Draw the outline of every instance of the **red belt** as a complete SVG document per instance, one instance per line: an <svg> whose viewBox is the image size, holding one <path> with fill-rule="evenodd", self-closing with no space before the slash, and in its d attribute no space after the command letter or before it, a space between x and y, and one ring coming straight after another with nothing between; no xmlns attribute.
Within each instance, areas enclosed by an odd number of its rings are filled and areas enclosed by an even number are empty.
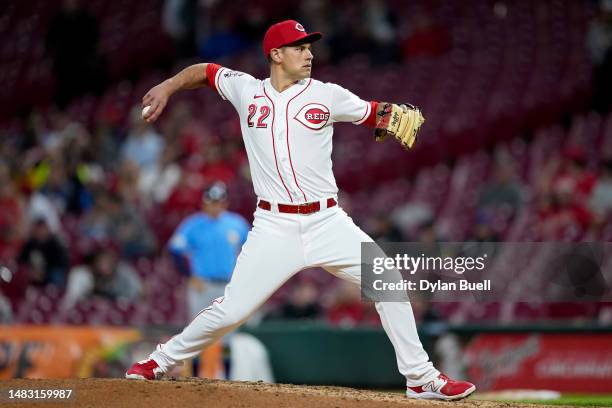
<svg viewBox="0 0 612 408"><path fill-rule="evenodd" d="M320 201L315 201L317 202L313 202L295 205L287 204L278 204L278 211L281 213L304 214L311 214L317 212L321 210ZM271 203L267 201L263 200L259 200L258 207L265 210L271 211L272 207ZM335 206L338 204L334 198L327 198L327 209Z"/></svg>

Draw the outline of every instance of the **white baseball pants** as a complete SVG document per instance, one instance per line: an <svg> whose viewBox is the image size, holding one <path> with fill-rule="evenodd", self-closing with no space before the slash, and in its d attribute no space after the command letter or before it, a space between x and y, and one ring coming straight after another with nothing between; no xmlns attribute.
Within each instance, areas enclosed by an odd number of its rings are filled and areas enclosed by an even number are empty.
<svg viewBox="0 0 612 408"><path fill-rule="evenodd" d="M188 359L194 358L206 347L247 320L275 291L300 270L311 267L322 267L332 274L356 284L360 284L361 272L361 242L372 242L371 238L355 225L350 217L337 206L308 215L278 213L274 204L271 212L257 207L253 226L239 256L230 282L226 287L224 296L214 300L210 306L201 311L183 331L158 347L150 356L166 371ZM419 339L411 306L409 302L380 302L375 304L384 328L395 350L399 370L406 378L407 386L419 386L436 378L439 374L430 361Z"/></svg>

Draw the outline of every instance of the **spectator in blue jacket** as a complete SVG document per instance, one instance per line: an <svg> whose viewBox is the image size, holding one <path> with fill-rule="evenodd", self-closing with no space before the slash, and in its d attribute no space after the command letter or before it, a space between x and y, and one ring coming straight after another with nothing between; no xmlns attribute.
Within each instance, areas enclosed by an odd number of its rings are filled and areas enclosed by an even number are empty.
<svg viewBox="0 0 612 408"><path fill-rule="evenodd" d="M202 211L190 216L183 221L170 239L168 247L179 270L190 278L188 289L188 304L191 316L195 317L201 310L209 306L214 299L223 296L225 288L231 277L237 257L246 239L250 227L244 218L237 214L227 211L227 190L225 184L221 182L215 182L203 193Z"/></svg>

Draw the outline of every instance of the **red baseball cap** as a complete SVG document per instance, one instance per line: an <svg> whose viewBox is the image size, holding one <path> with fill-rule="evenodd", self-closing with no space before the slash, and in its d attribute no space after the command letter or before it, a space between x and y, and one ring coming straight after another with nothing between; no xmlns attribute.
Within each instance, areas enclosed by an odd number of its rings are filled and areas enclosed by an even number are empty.
<svg viewBox="0 0 612 408"><path fill-rule="evenodd" d="M267 57L273 48L279 48L299 42L300 43L311 43L321 39L323 35L319 32L307 33L303 26L298 22L294 20L285 20L271 26L264 35L263 44L263 50L266 57Z"/></svg>

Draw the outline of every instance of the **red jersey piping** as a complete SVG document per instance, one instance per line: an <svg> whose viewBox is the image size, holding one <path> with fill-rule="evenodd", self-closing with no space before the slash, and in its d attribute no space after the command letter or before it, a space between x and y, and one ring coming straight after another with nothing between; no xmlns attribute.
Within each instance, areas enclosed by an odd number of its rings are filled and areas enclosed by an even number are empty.
<svg viewBox="0 0 612 408"><path fill-rule="evenodd" d="M277 159L275 147L274 127L275 113L275 106L272 100L267 93L267 92L264 85L264 93L267 98L271 102L273 111L272 112L273 116L271 128L272 141L273 145L273 150L277 172L282 183L288 194L291 201L292 203L293 201L291 194L288 189L280 173L280 172Z"/></svg>

